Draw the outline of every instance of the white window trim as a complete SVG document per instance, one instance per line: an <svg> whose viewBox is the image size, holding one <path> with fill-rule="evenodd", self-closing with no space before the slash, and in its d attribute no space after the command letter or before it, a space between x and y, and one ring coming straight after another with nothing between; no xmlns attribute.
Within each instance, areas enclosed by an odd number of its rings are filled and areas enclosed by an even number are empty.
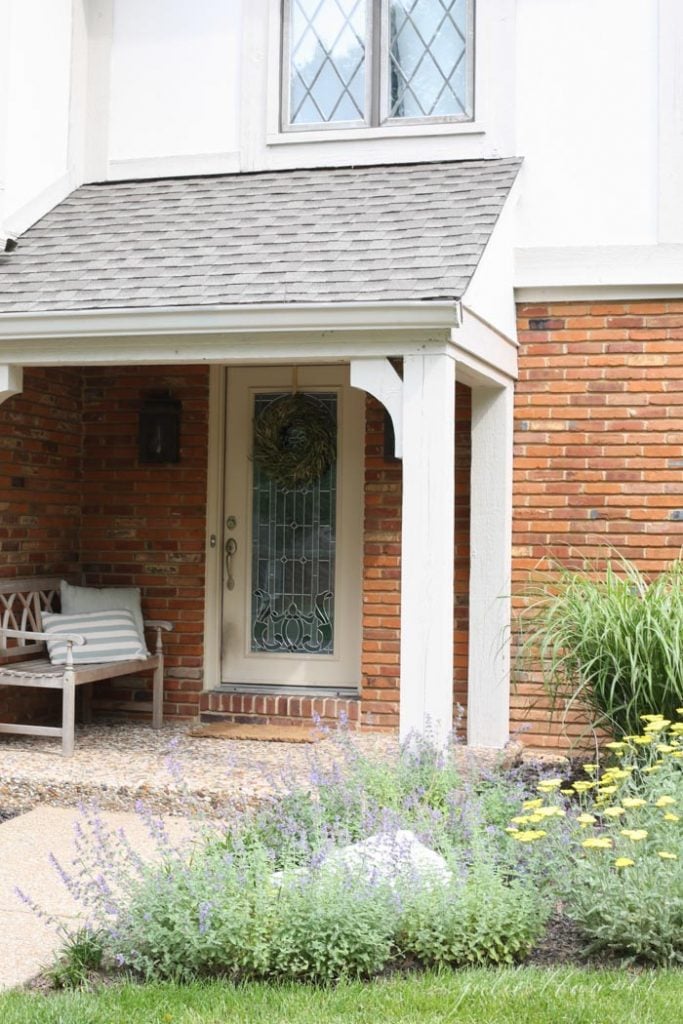
<svg viewBox="0 0 683 1024"><path fill-rule="evenodd" d="M479 101L485 84L482 70L483 62L477 58L476 41L484 30L480 9L483 5L475 0L472 37L475 42L474 74L472 87L474 116L471 120L440 118L408 119L403 124L401 119L395 118L377 126L369 125L351 125L344 127L291 126L283 129L281 120L284 96L286 69L284 65L284 54L282 23L285 7L281 0L269 0L267 112L267 125L266 142L268 146L321 142L461 135L484 135L487 129L479 113L482 108Z"/></svg>

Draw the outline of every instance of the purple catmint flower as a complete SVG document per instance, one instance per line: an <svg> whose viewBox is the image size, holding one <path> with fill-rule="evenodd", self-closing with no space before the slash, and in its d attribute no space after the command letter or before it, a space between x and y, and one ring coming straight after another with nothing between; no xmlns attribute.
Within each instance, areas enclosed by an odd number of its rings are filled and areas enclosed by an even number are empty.
<svg viewBox="0 0 683 1024"><path fill-rule="evenodd" d="M200 935L204 935L209 930L210 924L211 912L213 908L211 902L207 901L202 901L199 906L198 911L198 926Z"/></svg>

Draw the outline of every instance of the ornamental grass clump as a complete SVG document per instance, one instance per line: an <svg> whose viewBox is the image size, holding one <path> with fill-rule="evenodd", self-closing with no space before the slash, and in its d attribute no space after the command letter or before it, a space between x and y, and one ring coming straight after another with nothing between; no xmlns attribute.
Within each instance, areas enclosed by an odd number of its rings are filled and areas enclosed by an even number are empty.
<svg viewBox="0 0 683 1024"><path fill-rule="evenodd" d="M625 960L669 966L683 964L683 707L676 709L676 722L657 713L641 716L642 730L606 744L609 765L585 764L583 778L566 787L557 779L553 788L539 786L540 796L526 802L507 830L514 844L527 848L531 869L550 891L563 900L564 911L585 939L587 951L613 954Z"/></svg>
<svg viewBox="0 0 683 1024"><path fill-rule="evenodd" d="M556 566L542 583L529 589L529 603L520 616L521 662L525 667L542 669L547 690L556 704L568 710L588 710L593 728L607 729L616 736L638 732L641 715L659 713L669 717L683 700L683 560L677 560L651 581L625 558L608 563L603 573L590 566L583 572Z"/></svg>

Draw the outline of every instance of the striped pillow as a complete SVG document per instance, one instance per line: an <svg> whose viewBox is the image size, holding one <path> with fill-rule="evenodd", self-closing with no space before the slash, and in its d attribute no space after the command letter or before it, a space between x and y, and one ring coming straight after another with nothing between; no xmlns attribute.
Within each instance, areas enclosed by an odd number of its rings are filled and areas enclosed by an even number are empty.
<svg viewBox="0 0 683 1024"><path fill-rule="evenodd" d="M73 664L118 662L147 657L147 651L141 642L132 612L126 610L118 610L65 615L52 613L42 613L43 632L53 635L46 641L50 660L55 665L66 665L67 642L58 638L62 634L80 634L87 640L84 646L73 645Z"/></svg>

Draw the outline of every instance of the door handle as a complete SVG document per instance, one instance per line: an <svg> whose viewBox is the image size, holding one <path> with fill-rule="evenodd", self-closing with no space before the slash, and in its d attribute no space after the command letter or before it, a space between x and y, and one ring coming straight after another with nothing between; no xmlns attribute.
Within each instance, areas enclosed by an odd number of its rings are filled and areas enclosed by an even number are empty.
<svg viewBox="0 0 683 1024"><path fill-rule="evenodd" d="M232 537L227 540L225 547L226 557L226 571L227 575L226 584L228 590L233 590L235 586L234 576L232 574L232 560L237 550L237 543L236 538Z"/></svg>

